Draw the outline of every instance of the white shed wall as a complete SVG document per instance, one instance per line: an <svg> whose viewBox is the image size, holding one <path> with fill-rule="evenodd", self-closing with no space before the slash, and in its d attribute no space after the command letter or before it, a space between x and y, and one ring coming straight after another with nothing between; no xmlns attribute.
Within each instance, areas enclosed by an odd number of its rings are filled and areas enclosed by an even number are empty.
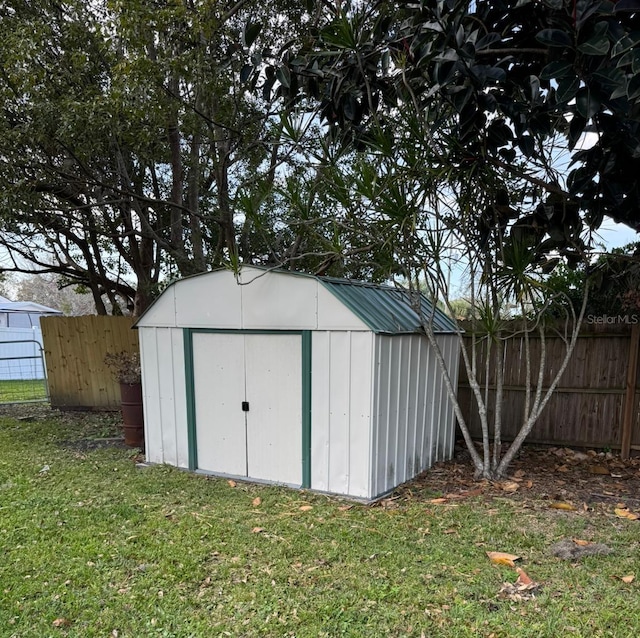
<svg viewBox="0 0 640 638"><path fill-rule="evenodd" d="M453 452L455 422L453 414L453 407L446 391L435 355L426 338L420 335L386 336L378 335L375 344L375 371L372 428L372 466L370 496L375 497L410 479L437 461L450 458ZM455 388L457 383L458 336L438 335L438 340Z"/></svg>
<svg viewBox="0 0 640 638"><path fill-rule="evenodd" d="M311 437L311 489L366 498L370 497L369 489L370 463L370 433L373 372L372 368L374 336L371 332L319 331L313 333L312 348L312 414Z"/></svg>
<svg viewBox="0 0 640 638"><path fill-rule="evenodd" d="M165 463L184 468L188 468L188 439L184 350L182 329L170 328L141 328L139 334L141 356L144 409L146 460L153 463Z"/></svg>

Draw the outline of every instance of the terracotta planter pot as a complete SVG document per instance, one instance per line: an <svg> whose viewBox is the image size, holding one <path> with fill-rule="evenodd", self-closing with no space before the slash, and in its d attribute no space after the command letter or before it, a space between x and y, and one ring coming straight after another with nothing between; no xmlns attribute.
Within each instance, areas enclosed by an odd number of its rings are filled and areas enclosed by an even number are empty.
<svg viewBox="0 0 640 638"><path fill-rule="evenodd" d="M136 384L132 384L120 383L122 416L124 425L124 434L125 444L132 447L138 447L144 449L144 425L143 412L142 387L140 383Z"/></svg>

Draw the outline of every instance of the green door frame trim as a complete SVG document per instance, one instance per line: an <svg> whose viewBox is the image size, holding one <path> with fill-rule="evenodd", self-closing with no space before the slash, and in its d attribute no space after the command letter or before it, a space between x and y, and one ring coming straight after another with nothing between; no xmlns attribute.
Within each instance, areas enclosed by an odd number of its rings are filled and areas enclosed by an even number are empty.
<svg viewBox="0 0 640 638"><path fill-rule="evenodd" d="M194 366L193 353L193 333L242 334L292 334L301 336L302 399L302 478L301 487L308 490L311 486L311 438L312 416L312 385L311 381L312 369L312 330L263 330L249 329L243 330L196 328L183 328L183 335L185 368L188 456L189 469L193 471L198 469L196 423Z"/></svg>

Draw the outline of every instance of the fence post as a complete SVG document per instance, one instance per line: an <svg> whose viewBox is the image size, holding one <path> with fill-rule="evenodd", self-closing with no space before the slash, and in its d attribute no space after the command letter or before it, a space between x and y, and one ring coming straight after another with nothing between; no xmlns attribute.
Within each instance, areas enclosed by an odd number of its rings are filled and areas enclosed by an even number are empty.
<svg viewBox="0 0 640 638"><path fill-rule="evenodd" d="M626 389L623 413L621 448L621 459L628 459L630 455L633 427L635 424L634 413L636 384L637 380L638 352L640 341L640 324L635 324L632 326L631 339L627 370Z"/></svg>

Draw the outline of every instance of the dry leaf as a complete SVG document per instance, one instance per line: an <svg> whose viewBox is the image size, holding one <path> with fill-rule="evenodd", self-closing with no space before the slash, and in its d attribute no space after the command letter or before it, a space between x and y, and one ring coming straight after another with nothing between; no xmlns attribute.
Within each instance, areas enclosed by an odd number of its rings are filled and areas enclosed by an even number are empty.
<svg viewBox="0 0 640 638"><path fill-rule="evenodd" d="M252 504L255 507L257 507L261 505L261 501L262 502L260 497L257 497L253 499Z"/></svg>
<svg viewBox="0 0 640 638"><path fill-rule="evenodd" d="M234 488L237 486L237 482L233 480L229 479L227 482L230 487Z"/></svg>
<svg viewBox="0 0 640 638"><path fill-rule="evenodd" d="M299 509L301 511L308 511L313 509L313 506L309 505L302 505L304 506L300 506Z"/></svg>
<svg viewBox="0 0 640 638"><path fill-rule="evenodd" d="M569 472L569 469L567 465L563 465L556 467L556 471L558 472L565 473Z"/></svg>
<svg viewBox="0 0 640 638"><path fill-rule="evenodd" d="M615 514L620 518L625 518L629 520L637 520L640 516L628 510L628 508L615 508Z"/></svg>
<svg viewBox="0 0 640 638"><path fill-rule="evenodd" d="M353 505L345 505L343 506L338 507L339 512L340 511L347 511L353 508Z"/></svg>
<svg viewBox="0 0 640 638"><path fill-rule="evenodd" d="M501 482L500 486L503 491L510 493L514 492L518 490L520 486L518 482L512 481L506 481L502 483Z"/></svg>
<svg viewBox="0 0 640 638"><path fill-rule="evenodd" d="M64 618L57 618L52 622L53 626L58 628L60 627L64 627L69 626L72 624L71 623L68 619Z"/></svg>
<svg viewBox="0 0 640 638"><path fill-rule="evenodd" d="M260 527L255 527L250 531L255 534L261 533L265 531L265 529Z"/></svg>
<svg viewBox="0 0 640 638"><path fill-rule="evenodd" d="M633 575L628 575L621 578L621 579L624 583L628 584L632 583L635 579L635 576Z"/></svg>
<svg viewBox="0 0 640 638"><path fill-rule="evenodd" d="M582 547L587 546L592 544L590 541L578 539L572 539L575 544Z"/></svg>
<svg viewBox="0 0 640 638"><path fill-rule="evenodd" d="M514 555L502 552L491 552L487 551L486 553L490 560L493 564L506 565L511 567L515 567L514 561L519 560L519 556Z"/></svg>
<svg viewBox="0 0 640 638"><path fill-rule="evenodd" d="M521 582L519 575L517 582L513 584L509 583L504 583L498 595L503 598L507 598L515 602L521 602L534 599L536 594L540 590L540 585L528 579L530 582Z"/></svg>
<svg viewBox="0 0 640 638"><path fill-rule="evenodd" d="M434 498L427 501L431 504L443 504L447 502L447 499L445 498Z"/></svg>
<svg viewBox="0 0 640 638"><path fill-rule="evenodd" d="M589 472L593 474L605 475L609 475L610 473L609 469L607 467L600 465L596 465L594 466L590 466L588 469Z"/></svg>
<svg viewBox="0 0 640 638"><path fill-rule="evenodd" d="M525 472L523 469L519 469L514 472L514 478L523 478L525 474Z"/></svg>
<svg viewBox="0 0 640 638"><path fill-rule="evenodd" d="M516 585L530 585L535 582L525 573L523 569L517 567L516 572L518 573L518 577L516 581Z"/></svg>
<svg viewBox="0 0 640 638"><path fill-rule="evenodd" d="M564 502L554 502L550 504L550 508L561 510L570 511L576 511L576 507L571 504L572 503Z"/></svg>

